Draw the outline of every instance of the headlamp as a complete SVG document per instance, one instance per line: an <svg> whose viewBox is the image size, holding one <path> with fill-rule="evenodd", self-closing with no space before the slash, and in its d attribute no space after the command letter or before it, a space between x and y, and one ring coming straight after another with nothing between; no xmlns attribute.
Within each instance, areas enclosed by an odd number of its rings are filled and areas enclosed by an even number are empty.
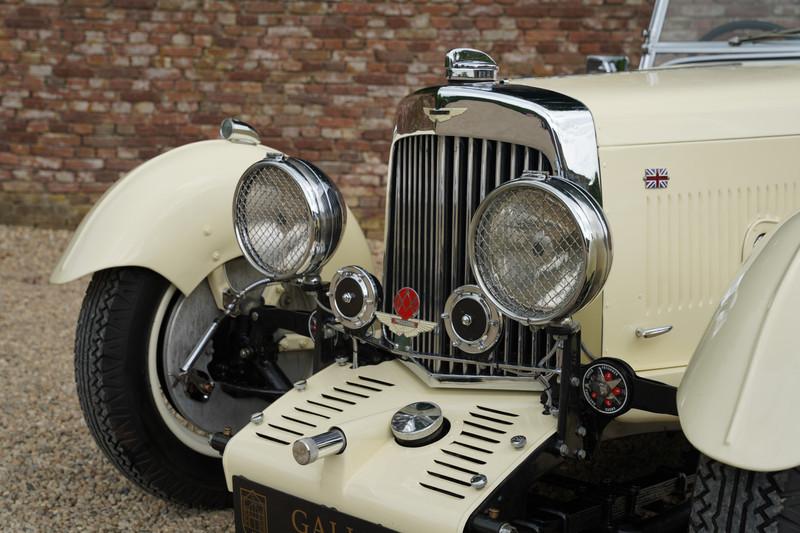
<svg viewBox="0 0 800 533"><path fill-rule="evenodd" d="M279 154L269 156L248 168L240 179L234 195L233 216L236 238L245 257L253 267L272 279L285 280L317 272L330 258L338 246L346 223L346 209L340 193L330 179L320 170L308 162Z"/></svg>
<svg viewBox="0 0 800 533"><path fill-rule="evenodd" d="M471 221L468 245L469 258L475 278L488 297L507 316L529 325L542 325L572 315L590 302L602 288L609 273L612 255L608 224L598 203L576 184L558 177L523 177L500 186L482 201Z"/></svg>

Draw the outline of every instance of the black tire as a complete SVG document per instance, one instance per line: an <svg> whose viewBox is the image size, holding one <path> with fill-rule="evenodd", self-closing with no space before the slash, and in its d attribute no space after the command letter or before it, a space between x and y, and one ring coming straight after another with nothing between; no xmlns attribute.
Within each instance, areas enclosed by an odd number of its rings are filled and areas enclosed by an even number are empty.
<svg viewBox="0 0 800 533"><path fill-rule="evenodd" d="M768 473L742 470L702 456L698 467L692 505L690 532L730 532L751 533L762 532L777 533L800 532L800 468Z"/></svg>
<svg viewBox="0 0 800 533"><path fill-rule="evenodd" d="M231 499L226 487L221 460L198 453L181 442L169 429L159 414L150 391L147 350L150 333L157 308L170 284L165 279L150 270L138 268L118 268L95 273L87 289L80 314L76 334L75 373L80 404L88 426L99 447L113 464L129 479L151 494L175 502L195 507L218 508L229 506Z"/></svg>
<svg viewBox="0 0 800 533"><path fill-rule="evenodd" d="M759 31L763 32L774 31L778 31L786 28L777 24L766 21L752 20L740 20L723 24L714 28L700 37L700 41L713 41L718 38L734 32L743 31Z"/></svg>

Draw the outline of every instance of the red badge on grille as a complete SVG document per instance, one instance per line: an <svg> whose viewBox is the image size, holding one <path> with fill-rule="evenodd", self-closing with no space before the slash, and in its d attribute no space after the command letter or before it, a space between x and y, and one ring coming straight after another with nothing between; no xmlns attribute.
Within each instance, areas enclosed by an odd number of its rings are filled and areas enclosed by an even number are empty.
<svg viewBox="0 0 800 533"><path fill-rule="evenodd" d="M427 333L433 331L437 324L434 322L416 319L411 319L419 312L420 306L420 299L418 293L413 289L409 287L404 287L397 292L393 299L393 306L397 315L393 315L381 312L376 312L376 316L381 323L389 328L392 333L410 338L416 336L421 333Z"/></svg>
<svg viewBox="0 0 800 533"><path fill-rule="evenodd" d="M409 287L404 287L397 292L393 300L393 305L394 309L403 320L408 320L418 313L420 306L420 301L419 296L415 290Z"/></svg>

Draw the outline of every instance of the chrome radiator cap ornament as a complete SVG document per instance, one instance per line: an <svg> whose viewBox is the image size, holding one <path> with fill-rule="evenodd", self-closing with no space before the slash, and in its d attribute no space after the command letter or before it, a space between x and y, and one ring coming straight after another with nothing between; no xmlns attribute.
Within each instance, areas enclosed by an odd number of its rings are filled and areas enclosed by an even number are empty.
<svg viewBox="0 0 800 533"><path fill-rule="evenodd" d="M449 51L446 55L445 60L446 76L448 81L457 82L496 81L497 79L498 67L495 61L486 53L482 51L468 48L457 48Z"/></svg>
<svg viewBox="0 0 800 533"><path fill-rule="evenodd" d="M391 429L394 436L400 444L412 446L425 444L437 439L439 431L443 428L444 420L440 407L436 403L422 401L409 404L396 412L391 419Z"/></svg>

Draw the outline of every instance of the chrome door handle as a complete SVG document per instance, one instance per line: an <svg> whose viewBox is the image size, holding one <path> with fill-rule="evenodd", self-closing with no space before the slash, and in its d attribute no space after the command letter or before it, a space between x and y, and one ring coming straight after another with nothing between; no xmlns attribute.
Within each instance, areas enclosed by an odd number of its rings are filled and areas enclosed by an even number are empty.
<svg viewBox="0 0 800 533"><path fill-rule="evenodd" d="M637 328L635 332L637 337L646 339L656 337L668 333L673 329L673 325L666 325L650 328Z"/></svg>

